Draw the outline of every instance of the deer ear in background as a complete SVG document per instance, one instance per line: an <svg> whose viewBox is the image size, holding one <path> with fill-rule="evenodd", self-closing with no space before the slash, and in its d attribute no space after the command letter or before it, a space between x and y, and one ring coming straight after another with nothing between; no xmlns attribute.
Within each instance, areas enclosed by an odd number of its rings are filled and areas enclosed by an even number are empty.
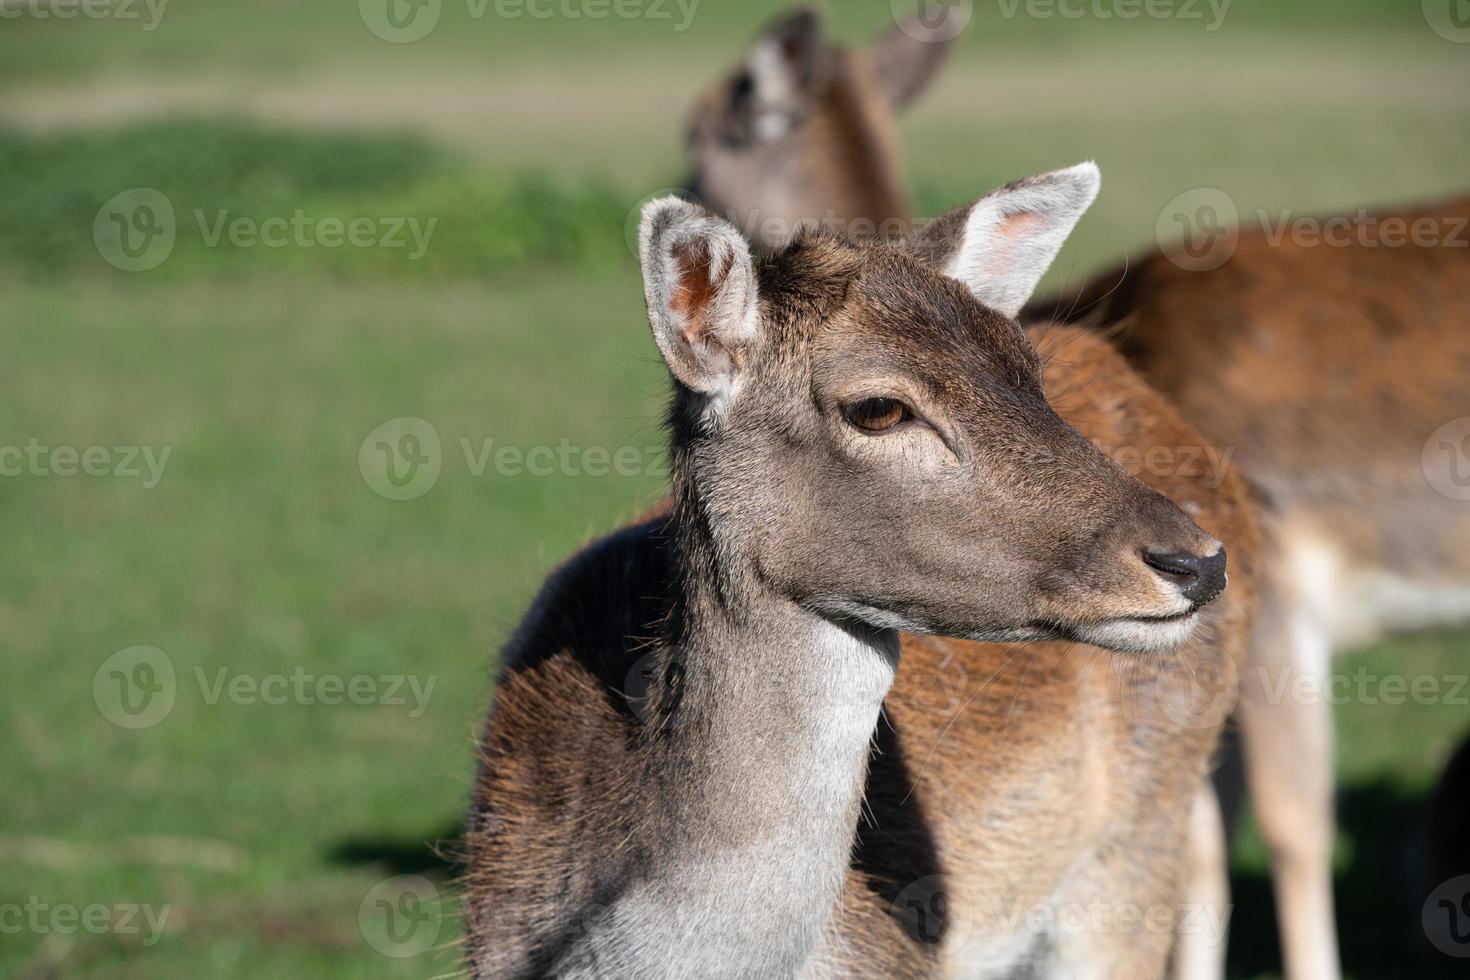
<svg viewBox="0 0 1470 980"><path fill-rule="evenodd" d="M905 108L928 87L947 59L965 25L966 13L962 5L946 5L934 12L931 4L887 31L875 41L870 51L870 56L881 91L891 107L896 110Z"/></svg>

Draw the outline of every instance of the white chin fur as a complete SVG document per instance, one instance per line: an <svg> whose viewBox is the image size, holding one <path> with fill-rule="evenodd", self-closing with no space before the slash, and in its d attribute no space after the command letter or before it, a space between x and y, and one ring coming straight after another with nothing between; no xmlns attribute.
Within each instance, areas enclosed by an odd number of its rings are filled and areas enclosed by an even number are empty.
<svg viewBox="0 0 1470 980"><path fill-rule="evenodd" d="M1144 619L1120 619L1101 623L1076 626L1070 631L1075 639L1093 645L1121 652L1136 653L1168 652L1177 648L1190 639L1198 625L1200 614L1194 613L1185 617L1161 621Z"/></svg>

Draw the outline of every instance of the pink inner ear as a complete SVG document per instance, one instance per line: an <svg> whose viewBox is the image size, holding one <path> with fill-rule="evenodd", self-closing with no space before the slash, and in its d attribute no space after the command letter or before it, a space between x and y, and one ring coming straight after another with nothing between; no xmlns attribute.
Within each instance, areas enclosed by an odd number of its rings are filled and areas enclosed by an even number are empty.
<svg viewBox="0 0 1470 980"><path fill-rule="evenodd" d="M1011 238L1021 237L1039 230L1038 226L1045 223L1035 212L1021 212L1009 216L1005 219L997 230L1002 237Z"/></svg>
<svg viewBox="0 0 1470 980"><path fill-rule="evenodd" d="M722 288L734 261L726 263L723 269L712 275L713 258L707 243L695 242L674 248L673 257L677 266L677 285L670 303L671 309L681 317L686 325L681 332L684 343L691 344L708 339L705 335L709 329L707 314L715 294Z"/></svg>

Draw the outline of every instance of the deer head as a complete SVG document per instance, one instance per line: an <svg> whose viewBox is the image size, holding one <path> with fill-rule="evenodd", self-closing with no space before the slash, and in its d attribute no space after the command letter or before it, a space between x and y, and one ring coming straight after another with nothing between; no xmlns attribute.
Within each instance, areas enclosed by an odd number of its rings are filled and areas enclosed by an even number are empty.
<svg viewBox="0 0 1470 980"><path fill-rule="evenodd" d="M926 87L944 61L951 45L949 22L930 23L917 17L892 28L866 52L850 51L829 41L819 12L802 7L774 21L761 32L743 61L701 95L690 116L686 141L694 173L688 189L705 206L731 219L757 247L778 247L804 227L826 227L881 236L898 233L908 214L893 123L894 112L907 106Z"/></svg>
<svg viewBox="0 0 1470 980"><path fill-rule="evenodd" d="M672 196L651 202L643 213L640 244L645 290L654 337L676 381L672 415L676 498L688 517L707 529L724 572L757 583L824 617L868 625L994 641L1066 638L1126 651L1166 650L1190 636L1200 608L1223 590L1225 556L1220 544L1163 497L1135 481L1053 412L1043 395L1038 357L1014 317L1099 189L1096 166L1085 164L1012 184L948 214L899 243L859 242L820 232L804 233L778 253L757 260L735 226Z"/></svg>

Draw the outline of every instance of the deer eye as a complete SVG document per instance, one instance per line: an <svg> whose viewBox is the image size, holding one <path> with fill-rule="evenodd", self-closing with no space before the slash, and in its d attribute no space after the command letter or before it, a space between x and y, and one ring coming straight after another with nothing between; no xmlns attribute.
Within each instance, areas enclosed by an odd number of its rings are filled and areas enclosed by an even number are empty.
<svg viewBox="0 0 1470 980"><path fill-rule="evenodd" d="M731 85L731 97L733 102L743 102L749 99L754 93L754 80L748 72L741 72Z"/></svg>
<svg viewBox="0 0 1470 980"><path fill-rule="evenodd" d="M907 405L897 399L880 397L861 400L846 407L843 411L843 417L852 426L866 433L875 434L891 430L903 423L913 419L914 415Z"/></svg>

